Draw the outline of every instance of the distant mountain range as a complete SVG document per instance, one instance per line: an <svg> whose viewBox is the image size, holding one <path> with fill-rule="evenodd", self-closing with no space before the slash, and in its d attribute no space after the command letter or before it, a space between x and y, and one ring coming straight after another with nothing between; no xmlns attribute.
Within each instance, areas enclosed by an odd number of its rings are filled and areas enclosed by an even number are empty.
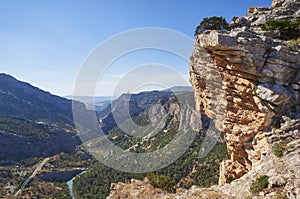
<svg viewBox="0 0 300 199"><path fill-rule="evenodd" d="M76 96L68 95L64 97L70 100L76 100L81 102L85 104L88 109L90 109L98 111L98 112L103 110L113 101L117 99L117 97L109 96ZM157 91L147 91L150 92L175 92L173 93L180 92L192 92L194 91L192 87L188 86L175 86L168 89ZM146 92L142 92L140 93L144 93ZM136 92L135 94L132 95L136 95Z"/></svg>
<svg viewBox="0 0 300 199"><path fill-rule="evenodd" d="M64 97L70 100L76 100L81 102L85 104L86 108L89 109L93 110L95 109L97 111L101 111L109 105L115 98L116 97L106 96L94 96L96 97L90 96L75 96L69 95Z"/></svg>
<svg viewBox="0 0 300 199"><path fill-rule="evenodd" d="M78 96L69 95L65 96L66 99L73 100L77 100L84 103L93 103L94 101L97 102L110 101L116 98L112 97L113 96L94 96L96 97L90 96Z"/></svg>
<svg viewBox="0 0 300 199"><path fill-rule="evenodd" d="M93 102L98 103L98 102L111 101L115 99L116 99L116 97L110 96L78 96L68 95L63 97L67 98L65 99L73 100L77 100L83 103L87 103L92 104ZM187 91L188 92L192 92L194 91L192 87L190 86L175 86L161 91L165 92L163 91L178 92L183 92Z"/></svg>
<svg viewBox="0 0 300 199"><path fill-rule="evenodd" d="M160 91L147 91L135 94L124 94L122 95L101 111L98 111L99 121L101 121L100 126L101 124L102 130L107 134L111 129L116 126L115 118L119 122L123 122L131 117L135 117L137 116L158 102L164 103L177 94L174 93L183 93L187 92L190 93L194 91L191 87L177 86L172 88ZM125 108L127 105L130 114L127 113Z"/></svg>
<svg viewBox="0 0 300 199"><path fill-rule="evenodd" d="M168 100L172 95L174 93L168 92L148 91L150 92L144 92L136 94L124 94L114 101L102 111L98 112L99 120L101 123L101 127L105 134L107 133L116 126L115 118L119 122L123 122L129 118L129 116L134 117L138 115L148 108L152 105L158 102L159 100L164 101ZM125 111L128 106L129 114Z"/></svg>
<svg viewBox="0 0 300 199"><path fill-rule="evenodd" d="M168 89L164 90L167 91L169 91L177 93L175 92L194 92L194 89L190 86L175 86L173 87L172 87Z"/></svg>

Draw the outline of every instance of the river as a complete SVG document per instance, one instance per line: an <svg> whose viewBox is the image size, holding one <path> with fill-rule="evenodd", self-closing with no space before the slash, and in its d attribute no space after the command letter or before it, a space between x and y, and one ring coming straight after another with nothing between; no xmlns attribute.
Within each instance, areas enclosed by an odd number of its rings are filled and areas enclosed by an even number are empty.
<svg viewBox="0 0 300 199"><path fill-rule="evenodd" d="M67 185L69 190L69 193L72 198L73 199L75 199L73 191L73 183L76 178L77 177L91 170L89 169L90 170L86 170L80 173L71 179L72 180L67 181Z"/></svg>

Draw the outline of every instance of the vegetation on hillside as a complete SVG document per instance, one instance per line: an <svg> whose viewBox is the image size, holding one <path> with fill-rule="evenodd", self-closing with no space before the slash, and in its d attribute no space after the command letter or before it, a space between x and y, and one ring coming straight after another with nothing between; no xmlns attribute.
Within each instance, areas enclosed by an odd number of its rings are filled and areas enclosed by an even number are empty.
<svg viewBox="0 0 300 199"><path fill-rule="evenodd" d="M57 128L73 130L74 129L74 125L72 117L72 101L53 95L48 92L46 92L27 83L19 81L11 76L4 74L0 74L0 99L1 103L0 110L0 115L4 117L14 117L23 118L27 120L36 121L42 121L52 125L55 124Z"/></svg>
<svg viewBox="0 0 300 199"><path fill-rule="evenodd" d="M73 184L74 194L79 198L102 199L106 198L110 191L110 187L111 183L122 182L129 182L131 178L143 180L144 176L143 174L134 174L118 171L116 170L99 163L94 169L77 177Z"/></svg>
<svg viewBox="0 0 300 199"><path fill-rule="evenodd" d="M0 165L12 165L19 164L23 161L34 158L52 156L61 152L65 152L67 153L71 152L80 144L80 140L77 138L73 138L73 134L57 129L53 128L53 126L46 124L42 123L38 123L21 118L15 118L0 116Z"/></svg>
<svg viewBox="0 0 300 199"><path fill-rule="evenodd" d="M300 19L295 20L293 19L272 19L263 24L262 29L263 30L265 31L276 30L280 31L280 38L283 39L287 40L292 39L296 39L300 37Z"/></svg>
<svg viewBox="0 0 300 199"><path fill-rule="evenodd" d="M189 188L193 185L197 185L203 187L207 187L218 183L219 165L222 160L228 158L227 148L225 142L220 139L210 153L205 158L199 159L199 152L202 146L201 145L204 139L205 132L188 132L196 135L192 143L186 152L179 158L168 166L156 171L148 173L135 174L118 171L99 163L90 171L79 176L74 183L74 193L79 198L93 198L97 199L106 198L110 191L110 183L127 182L133 178L142 180L148 175L151 184L156 187L172 192L177 187ZM145 153L155 151L164 147L172 141L176 135L180 134L178 118L170 111L166 116L162 129L158 129L158 132L154 132L152 128L147 126L154 116L149 115L147 109L131 119L137 124L143 127L143 134L152 135L148 138L140 138L126 134L121 130L130 128L130 123L126 120L121 126L117 126L110 131L108 136L112 143L125 150L130 148L133 153ZM151 102L151 104L156 103L164 108L167 112L172 104L184 104L194 108L193 93L189 93L177 94L177 98L172 97L167 100L163 94L164 100L157 99L157 102ZM134 96L142 98L139 100L144 100L143 96ZM202 124L205 126L208 124ZM158 134L152 134L153 132ZM188 178L191 180L186 180Z"/></svg>
<svg viewBox="0 0 300 199"><path fill-rule="evenodd" d="M69 191L67 186L66 183L52 182L50 182L42 181L38 179L34 179L31 183L30 187L29 187L22 191L22 194L23 198L34 198L38 199L41 198L66 199L70 199Z"/></svg>
<svg viewBox="0 0 300 199"><path fill-rule="evenodd" d="M2 132L14 134L24 136L36 136L49 137L50 133L49 129L44 126L44 125L29 121L24 119L18 118L12 118L0 116L0 132Z"/></svg>
<svg viewBox="0 0 300 199"><path fill-rule="evenodd" d="M273 147L273 151L276 156L278 157L282 157L285 151L286 151L286 147L281 143L276 143Z"/></svg>
<svg viewBox="0 0 300 199"><path fill-rule="evenodd" d="M252 193L256 194L263 190L263 189L268 187L268 181L269 177L265 175L263 176L258 177L252 184L251 183L250 189Z"/></svg>
<svg viewBox="0 0 300 199"><path fill-rule="evenodd" d="M69 191L66 182L72 178L86 168L90 168L95 162L92 156L87 153L84 149L78 148L72 153L61 153L50 158L47 164L43 165L42 171L38 172L34 179L28 183L26 187L23 190L17 197L24 198L60 198L64 199L70 198ZM33 158L21 161L18 166L10 166L0 167L0 187L3 187L0 190L0 196L4 196L11 197L21 186L26 179L31 175L38 164L40 164L43 159L41 158Z"/></svg>
<svg viewBox="0 0 300 199"><path fill-rule="evenodd" d="M72 153L67 153L63 152L50 159L49 164L50 164L55 168L63 168L65 169L74 168L72 167L76 168L80 167L81 168L87 168L95 161L92 155L88 154L86 151L81 148L77 148L77 149L71 152Z"/></svg>
<svg viewBox="0 0 300 199"><path fill-rule="evenodd" d="M0 166L0 188L1 186L0 192L0 196L6 196L7 194L11 194L13 193L13 189L18 189L21 185L26 177L28 177L32 171L32 169L24 169L12 166L6 166L4 167Z"/></svg>
<svg viewBox="0 0 300 199"><path fill-rule="evenodd" d="M223 142L218 142L211 152L203 159L199 159L198 153L200 149L203 138L199 133L191 145L189 150L184 153L180 158L168 166L155 172L149 173L148 176L167 176L162 178L153 178L159 181L153 184L154 186L171 191L173 183L165 182L165 180L160 181L159 179L166 179L164 178L172 179L178 187L190 188L193 185L197 185L203 187L207 187L218 183L219 165L222 160L228 158L226 144ZM81 198L87 198L96 199L106 198L110 191L110 184L118 182L129 182L131 178L142 180L147 174L136 174L121 172L106 166L99 162L96 167L87 173L80 175L81 176L75 179L74 188L75 195ZM183 181L188 175L193 180L187 183ZM194 173L190 174L193 169L194 169Z"/></svg>
<svg viewBox="0 0 300 199"><path fill-rule="evenodd" d="M175 180L170 177L163 175L159 175L151 173L149 173L148 175L147 173L147 178L152 186L160 189L165 190L169 192L174 192L175 190Z"/></svg>

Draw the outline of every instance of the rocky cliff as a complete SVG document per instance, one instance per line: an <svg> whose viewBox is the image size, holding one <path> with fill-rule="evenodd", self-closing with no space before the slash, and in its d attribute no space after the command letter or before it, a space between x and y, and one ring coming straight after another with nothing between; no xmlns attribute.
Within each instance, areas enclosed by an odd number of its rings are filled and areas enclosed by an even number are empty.
<svg viewBox="0 0 300 199"><path fill-rule="evenodd" d="M273 1L271 8L252 7L248 10L252 12L244 17L234 18L231 31L207 31L197 37L195 44L195 49L191 57L190 69L191 81L196 92L195 96L199 110L211 117L223 115L222 126L218 126L224 133L231 159L222 163L220 184L224 184L229 177L236 179L241 177L261 161L265 157L266 137L276 128L280 128L280 121L285 117L292 119L299 119L300 83L300 56L299 51L294 51L287 47L285 41L280 39L280 31L262 31L260 25L264 24L271 19L294 18L299 16L300 1ZM226 108L218 108L225 104ZM217 93L226 93L223 96Z"/></svg>
<svg viewBox="0 0 300 199"><path fill-rule="evenodd" d="M299 32L284 35L280 30L263 31L262 26L272 19L278 19L299 20L300 14L300 0L273 0L271 7L267 8L261 7L251 7L248 14L243 17L234 17L230 25L231 30L212 31L208 30L197 36L190 62L190 79L195 91L195 96L197 109L214 120L217 127L223 132L231 158L221 163L219 185L208 189L194 187L184 193L170 194L156 196L153 198L215 198L249 198L253 197L260 198L300 198L300 58L299 43L294 49L287 45L287 38L293 34L299 36ZM259 177L264 175L268 176L268 186L255 194L250 188L253 182Z"/></svg>

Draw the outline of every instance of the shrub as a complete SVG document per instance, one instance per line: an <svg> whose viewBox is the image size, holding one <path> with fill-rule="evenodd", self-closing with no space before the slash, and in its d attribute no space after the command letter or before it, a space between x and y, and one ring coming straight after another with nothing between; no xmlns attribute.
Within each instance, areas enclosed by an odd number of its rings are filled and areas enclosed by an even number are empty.
<svg viewBox="0 0 300 199"><path fill-rule="evenodd" d="M266 189L268 185L268 181L269 177L265 175L260 177L259 177L251 184L250 189L252 193L256 194L263 190L265 187Z"/></svg>
<svg viewBox="0 0 300 199"><path fill-rule="evenodd" d="M300 49L300 38L296 38L298 39L293 39L286 42L286 45L292 50L296 51Z"/></svg>
<svg viewBox="0 0 300 199"><path fill-rule="evenodd" d="M262 30L266 31L273 30L279 30L281 34L280 33L280 38L283 39L295 39L299 37L300 35L299 31L300 29L300 19L296 20L288 19L272 19L268 21L263 25L262 26Z"/></svg>
<svg viewBox="0 0 300 199"><path fill-rule="evenodd" d="M226 180L226 183L230 183L235 180L235 178L230 176L230 178L229 176Z"/></svg>
<svg viewBox="0 0 300 199"><path fill-rule="evenodd" d="M253 90L253 94L256 94L258 87L258 85L255 85Z"/></svg>
<svg viewBox="0 0 300 199"><path fill-rule="evenodd" d="M165 190L169 192L173 192L174 190L175 185L175 181L171 178L167 176L163 175L159 175L151 173L149 173L148 172L147 177L150 183L153 187L159 188Z"/></svg>
<svg viewBox="0 0 300 199"><path fill-rule="evenodd" d="M282 157L286 149L282 144L277 143L277 145L276 143L273 147L274 154L278 157Z"/></svg>
<svg viewBox="0 0 300 199"><path fill-rule="evenodd" d="M196 27L195 34L194 34L195 36L202 33L203 31L208 30L221 30L228 29L228 23L227 23L225 18L221 17L214 16L212 17L207 17L203 19L200 23L200 25Z"/></svg>

